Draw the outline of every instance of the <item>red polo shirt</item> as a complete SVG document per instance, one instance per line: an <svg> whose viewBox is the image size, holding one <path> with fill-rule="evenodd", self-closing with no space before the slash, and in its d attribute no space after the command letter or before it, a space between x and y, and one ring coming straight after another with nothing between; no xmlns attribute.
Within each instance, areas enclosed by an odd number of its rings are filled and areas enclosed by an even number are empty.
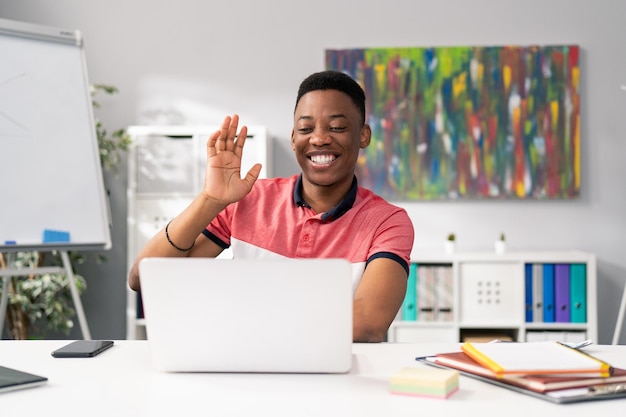
<svg viewBox="0 0 626 417"><path fill-rule="evenodd" d="M393 205L366 189L358 187L356 177L348 194L337 206L325 213L315 213L301 197L302 182L300 174L287 178L258 179L251 192L238 202L230 205L217 216L207 227L204 234L223 248L231 247L234 259L287 257L292 258L344 258L353 264L353 289L356 289L367 263L378 257L390 258L400 263L408 273L410 258L414 237L413 225L405 210Z"/></svg>

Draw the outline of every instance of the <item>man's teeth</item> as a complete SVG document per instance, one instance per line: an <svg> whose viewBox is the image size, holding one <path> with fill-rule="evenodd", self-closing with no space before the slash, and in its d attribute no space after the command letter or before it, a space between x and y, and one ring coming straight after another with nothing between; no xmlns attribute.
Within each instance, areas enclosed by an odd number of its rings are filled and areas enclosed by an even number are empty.
<svg viewBox="0 0 626 417"><path fill-rule="evenodd" d="M326 164L330 163L337 158L333 155L315 155L310 157L311 161L317 164Z"/></svg>

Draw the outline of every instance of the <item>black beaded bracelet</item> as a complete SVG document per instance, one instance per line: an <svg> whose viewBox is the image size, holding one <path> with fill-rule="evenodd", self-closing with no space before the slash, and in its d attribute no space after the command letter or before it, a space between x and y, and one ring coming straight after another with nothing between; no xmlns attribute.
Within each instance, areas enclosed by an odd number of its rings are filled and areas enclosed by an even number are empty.
<svg viewBox="0 0 626 417"><path fill-rule="evenodd" d="M179 247L175 244L173 242L170 238L169 236L168 229L171 222L172 221L168 222L165 228L165 234L167 239L171 246L178 250L182 252L187 252L191 250L194 246L195 244L195 240L189 248L181 248Z"/></svg>

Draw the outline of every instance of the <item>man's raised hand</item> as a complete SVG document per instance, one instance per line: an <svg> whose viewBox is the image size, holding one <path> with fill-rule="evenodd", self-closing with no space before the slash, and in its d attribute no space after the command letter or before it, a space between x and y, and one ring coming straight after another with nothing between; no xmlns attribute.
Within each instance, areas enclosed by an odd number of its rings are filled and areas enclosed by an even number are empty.
<svg viewBox="0 0 626 417"><path fill-rule="evenodd" d="M207 197L224 206L239 200L249 193L261 170L261 164L255 164L247 173L245 177L241 179L241 167L242 155L247 135L247 127L243 125L237 134L239 116L235 114L231 116L226 116L219 130L213 133L207 141L207 164L203 191Z"/></svg>

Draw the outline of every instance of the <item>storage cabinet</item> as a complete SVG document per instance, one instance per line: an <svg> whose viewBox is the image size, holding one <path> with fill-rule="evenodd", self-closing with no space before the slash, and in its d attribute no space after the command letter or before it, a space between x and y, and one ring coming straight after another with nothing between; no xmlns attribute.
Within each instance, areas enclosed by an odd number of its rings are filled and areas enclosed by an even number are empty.
<svg viewBox="0 0 626 417"><path fill-rule="evenodd" d="M129 270L138 253L148 240L158 232L169 221L186 207L200 191L203 184L206 162L206 143L210 134L218 130L220 126L132 126L127 129L133 140L128 160L127 217L128 226L127 239L128 248L127 255ZM262 163L260 178L267 178L271 152L266 127L250 126L248 130L242 161L242 172L246 172L254 163ZM145 339L145 324L141 307L141 294L127 289L127 339ZM220 257L226 257L230 255L228 251L224 251Z"/></svg>
<svg viewBox="0 0 626 417"><path fill-rule="evenodd" d="M413 258L410 271L416 271L416 276L410 276L405 301L388 332L388 342L449 342L454 341L504 339L519 341L544 340L577 341L591 339L597 342L597 307L596 262L595 255L579 251L533 251L499 254L487 252L425 255ZM448 288L430 280L428 272L439 271L443 268L452 276L452 285ZM452 299L451 312L443 311L451 317L449 321L442 320L438 311L443 307L450 310L441 300ZM561 283L546 272L551 267L555 270L568 271L567 277L561 277ZM555 309L554 319L550 315L550 308ZM446 274L439 272L436 281Z"/></svg>

